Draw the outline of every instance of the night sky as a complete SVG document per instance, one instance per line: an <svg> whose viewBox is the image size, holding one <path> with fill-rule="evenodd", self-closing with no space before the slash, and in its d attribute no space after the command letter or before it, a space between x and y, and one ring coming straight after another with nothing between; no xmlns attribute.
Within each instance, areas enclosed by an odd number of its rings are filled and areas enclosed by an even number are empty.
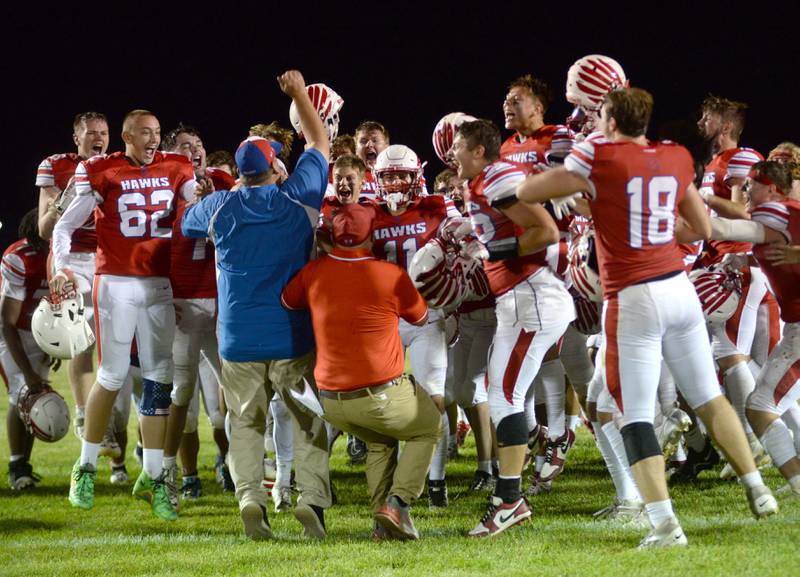
<svg viewBox="0 0 800 577"><path fill-rule="evenodd" d="M15 240L19 216L36 205L35 173L38 163L49 154L73 151L71 122L75 113L94 109L110 116L111 152L121 149L120 123L127 110L144 107L157 113L164 133L181 121L200 128L207 151L235 148L253 123L276 120L288 126L289 99L278 88L275 77L288 68L299 68L308 83L326 82L344 98L340 133L351 131L364 118L380 120L390 129L392 142L410 145L429 164L425 172L429 180L443 167L431 149L431 132L441 115L458 110L502 123L502 103L509 81L527 72L548 81L556 97L545 121L562 123L572 108L563 99L567 68L579 57L595 52L612 56L622 64L632 84L653 92L656 106L649 136L656 136L666 123L695 118L701 101L708 92L749 103L750 108L741 144L766 152L781 140L800 141L800 119L797 109L798 77L798 8L755 5L750 15L728 2L692 9L676 3L662 4L670 9L655 17L644 11L626 11L621 4L594 2L584 11L577 2L527 2L517 7L501 2L487 2L483 12L467 12L457 3L439 7L402 2L373 2L336 11L334 1L321 10L314 3L260 2L255 9L230 8L238 3L220 3L213 14L201 14L186 3L92 4L93 8L65 2L60 8L0 9L4 107L6 175L0 234L3 248Z"/></svg>

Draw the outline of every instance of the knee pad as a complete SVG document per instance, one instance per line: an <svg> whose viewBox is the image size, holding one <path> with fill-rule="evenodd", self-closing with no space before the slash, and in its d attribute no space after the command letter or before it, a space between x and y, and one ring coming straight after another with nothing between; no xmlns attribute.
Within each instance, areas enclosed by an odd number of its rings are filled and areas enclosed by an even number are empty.
<svg viewBox="0 0 800 577"><path fill-rule="evenodd" d="M147 379L143 379L142 386L143 390L139 407L139 411L142 416L168 416L171 399L172 383L160 383Z"/></svg>
<svg viewBox="0 0 800 577"><path fill-rule="evenodd" d="M662 455L662 451L655 433L653 424L645 422L636 422L625 425L620 432L623 438L626 452L630 466L642 460L655 456Z"/></svg>
<svg viewBox="0 0 800 577"><path fill-rule="evenodd" d="M497 426L497 439L498 447L521 445L527 444L528 436L527 424L524 413L515 413L502 419Z"/></svg>

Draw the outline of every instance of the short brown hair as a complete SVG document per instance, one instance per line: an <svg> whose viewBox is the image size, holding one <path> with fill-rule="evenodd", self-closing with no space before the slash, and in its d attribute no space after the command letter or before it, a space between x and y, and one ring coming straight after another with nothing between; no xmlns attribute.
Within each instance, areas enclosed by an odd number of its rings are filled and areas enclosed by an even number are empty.
<svg viewBox="0 0 800 577"><path fill-rule="evenodd" d="M527 91L542 104L543 109L543 113L546 112L553 100L553 94L549 87L544 81L527 74L518 78L511 82L508 88L510 90L516 87L522 88Z"/></svg>
<svg viewBox="0 0 800 577"><path fill-rule="evenodd" d="M457 175L455 171L451 169L447 168L443 170L435 177L433 189L434 193L438 193L437 191L442 183L447 183L451 179Z"/></svg>
<svg viewBox="0 0 800 577"><path fill-rule="evenodd" d="M788 164L776 161L761 161L752 165L751 170L765 176L775 184L781 194L787 194L791 190L792 180L792 175L791 168Z"/></svg>
<svg viewBox="0 0 800 577"><path fill-rule="evenodd" d="M105 114L98 112L90 111L80 113L75 116L73 122L73 129L76 133L80 129L81 125L86 123L91 120L100 120L108 124L107 118Z"/></svg>
<svg viewBox="0 0 800 577"><path fill-rule="evenodd" d="M702 103L702 110L704 113L708 112L720 115L723 122L731 122L733 126L731 136L734 140L738 140L743 130L745 121L745 112L749 106L746 103L735 101L709 94Z"/></svg>
<svg viewBox="0 0 800 577"><path fill-rule="evenodd" d="M136 109L127 113L124 119L122 124L123 132L127 132L130 128L130 124L134 122L138 118L142 116L151 116L157 118L155 114L148 110L142 109Z"/></svg>
<svg viewBox="0 0 800 577"><path fill-rule="evenodd" d="M363 177L366 173L366 166L362 159L354 154L345 154L338 157L334 163L334 170L337 168L351 168L358 172Z"/></svg>
<svg viewBox="0 0 800 577"><path fill-rule="evenodd" d="M388 145L390 141L390 137L389 132L383 124L379 122L371 120L364 120L357 126L354 132L356 135L360 132L378 131L382 133Z"/></svg>
<svg viewBox="0 0 800 577"><path fill-rule="evenodd" d="M331 146L331 155L338 157L347 154L355 154L356 149L354 136L348 134L344 134L336 137Z"/></svg>
<svg viewBox="0 0 800 577"><path fill-rule="evenodd" d="M484 157L487 161L492 162L498 159L500 155L501 137L499 128L489 120L479 119L461 124L458 134L467 141L468 149L472 150L479 145L483 146L485 150Z"/></svg>
<svg viewBox="0 0 800 577"><path fill-rule="evenodd" d="M607 118L614 118L619 132L630 137L637 137L645 134L651 117L654 103L652 95L643 89L635 88L622 88L611 91L605 98L604 102Z"/></svg>
<svg viewBox="0 0 800 577"><path fill-rule="evenodd" d="M238 175L237 167L233 155L229 152L225 150L219 150L209 154L207 157L207 165L211 167L219 167L226 164L232 168L234 178Z"/></svg>
<svg viewBox="0 0 800 577"><path fill-rule="evenodd" d="M280 158L285 161L288 161L294 137L293 132L289 129L280 126L277 122L274 121L268 124L259 123L249 128L249 136L257 136L280 143L282 147Z"/></svg>
<svg viewBox="0 0 800 577"><path fill-rule="evenodd" d="M202 140L199 130L192 126L179 123L178 126L169 132L162 138L161 147L163 151L171 152L175 150L177 138L180 134L188 134L196 137Z"/></svg>

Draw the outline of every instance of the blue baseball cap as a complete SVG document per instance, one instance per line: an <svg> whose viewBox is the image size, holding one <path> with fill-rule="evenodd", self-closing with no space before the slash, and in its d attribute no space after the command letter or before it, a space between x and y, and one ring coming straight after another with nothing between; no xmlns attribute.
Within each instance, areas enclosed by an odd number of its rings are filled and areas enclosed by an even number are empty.
<svg viewBox="0 0 800 577"><path fill-rule="evenodd" d="M276 151L272 142L264 138L255 136L252 136L241 142L235 154L235 159L240 175L251 176L266 172L271 168L272 164L276 157Z"/></svg>

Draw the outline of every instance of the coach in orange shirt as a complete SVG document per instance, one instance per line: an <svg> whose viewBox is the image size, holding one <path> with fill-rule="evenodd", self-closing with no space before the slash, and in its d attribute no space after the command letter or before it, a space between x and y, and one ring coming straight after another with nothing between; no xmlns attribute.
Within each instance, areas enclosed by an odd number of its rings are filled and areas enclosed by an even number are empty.
<svg viewBox="0 0 800 577"><path fill-rule="evenodd" d="M315 375L326 419L333 425L366 441L368 448L366 474L376 523L373 538L418 539L419 535L409 515L409 503L421 494L439 433L440 414L426 392L403 375L404 353L399 334L398 319L402 318L412 324L423 325L427 319L427 306L405 271L396 265L375 259L371 253L373 209L353 203L339 208L333 216L333 249L330 254L308 263L287 285L282 296L284 306L290 309L310 309L317 348ZM399 441L405 441L403 452L399 453Z"/></svg>

